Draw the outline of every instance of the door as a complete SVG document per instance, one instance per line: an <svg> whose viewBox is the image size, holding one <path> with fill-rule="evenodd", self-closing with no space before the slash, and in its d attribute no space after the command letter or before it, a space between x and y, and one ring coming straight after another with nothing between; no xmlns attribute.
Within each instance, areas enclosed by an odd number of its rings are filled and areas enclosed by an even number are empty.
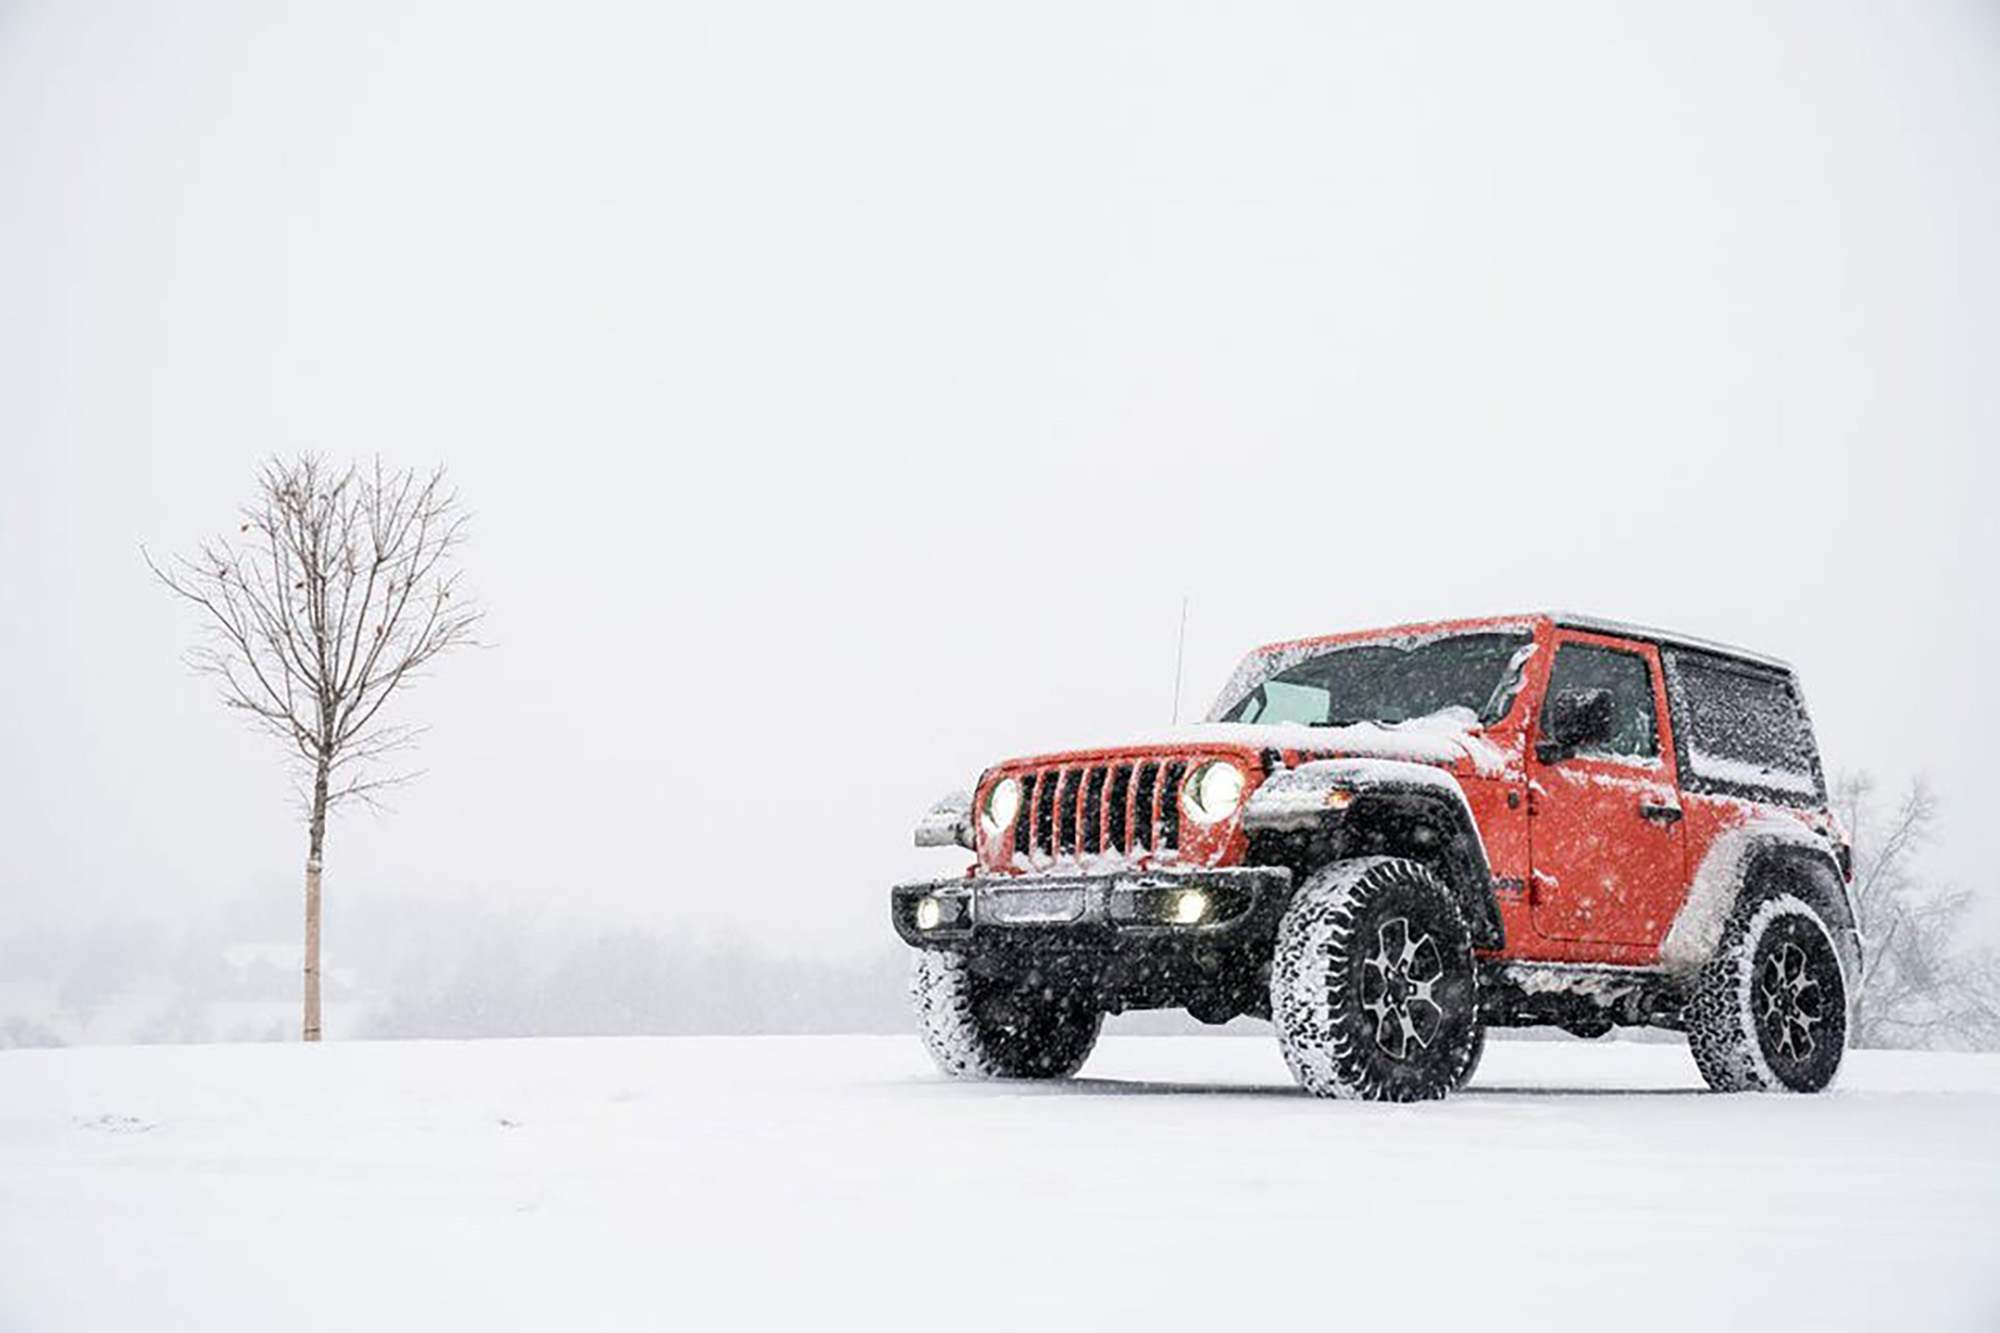
<svg viewBox="0 0 2000 1333"><path fill-rule="evenodd" d="M1667 931L1685 886L1683 826L1670 746L1662 733L1666 709L1657 653L1654 648L1576 632L1559 635L1536 731L1537 742L1547 733L1555 700L1564 692L1603 690L1611 697L1610 731L1571 754L1550 753L1538 745L1530 748L1531 919L1538 934L1550 939L1654 946Z"/></svg>

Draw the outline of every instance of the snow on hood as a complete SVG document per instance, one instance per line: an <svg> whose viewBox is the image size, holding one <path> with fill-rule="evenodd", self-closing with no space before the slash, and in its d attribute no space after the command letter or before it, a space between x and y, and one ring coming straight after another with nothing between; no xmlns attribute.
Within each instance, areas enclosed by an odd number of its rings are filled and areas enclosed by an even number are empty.
<svg viewBox="0 0 2000 1333"><path fill-rule="evenodd" d="M1481 775L1500 775L1507 768L1507 752L1484 735L1470 709L1454 708L1401 723L1362 722L1338 727L1255 723L1203 722L1131 738L1101 748L1179 749L1207 745L1238 746L1254 750L1306 751L1317 754L1389 759L1445 766L1466 760ZM1047 750L1048 757L1085 752L1073 748Z"/></svg>

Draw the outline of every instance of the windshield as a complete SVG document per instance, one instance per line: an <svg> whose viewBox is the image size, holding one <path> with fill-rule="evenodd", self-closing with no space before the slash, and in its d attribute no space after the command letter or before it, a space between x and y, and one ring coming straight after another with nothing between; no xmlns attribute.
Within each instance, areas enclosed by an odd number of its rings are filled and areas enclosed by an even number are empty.
<svg viewBox="0 0 2000 1333"><path fill-rule="evenodd" d="M1398 723L1457 709L1484 725L1503 717L1520 685L1522 669L1533 649L1529 631L1465 633L1413 643L1367 643L1337 647L1288 661L1276 651L1266 657L1268 671L1246 695L1214 716L1221 721L1334 726L1366 721Z"/></svg>

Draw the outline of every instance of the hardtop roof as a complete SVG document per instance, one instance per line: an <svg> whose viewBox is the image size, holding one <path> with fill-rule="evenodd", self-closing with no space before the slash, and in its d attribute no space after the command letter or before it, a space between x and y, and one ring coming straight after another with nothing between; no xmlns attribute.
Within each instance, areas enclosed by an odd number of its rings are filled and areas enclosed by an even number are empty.
<svg viewBox="0 0 2000 1333"><path fill-rule="evenodd" d="M1469 632L1527 626L1536 622L1668 646L1687 648L1790 674L1794 671L1785 659L1704 638L1588 615L1558 610L1502 615L1467 617L1417 622L1323 635L1308 636L1263 645L1258 652L1383 637Z"/></svg>
<svg viewBox="0 0 2000 1333"><path fill-rule="evenodd" d="M1789 662L1774 656L1703 638L1592 616L1567 612L1550 612L1547 617L1557 626L1641 640L1663 646L1676 646L1720 655L1790 674L1794 671Z"/></svg>

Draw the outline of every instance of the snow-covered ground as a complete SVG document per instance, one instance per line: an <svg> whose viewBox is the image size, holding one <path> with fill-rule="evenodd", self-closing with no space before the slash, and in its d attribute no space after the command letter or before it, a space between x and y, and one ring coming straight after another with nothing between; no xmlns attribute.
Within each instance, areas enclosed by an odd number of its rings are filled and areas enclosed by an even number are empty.
<svg viewBox="0 0 2000 1333"><path fill-rule="evenodd" d="M19 1330L838 1328L1168 1328L1347 1327L1363 1315L1384 1327L2000 1329L2000 1057L1857 1054L1831 1096L1708 1096L1683 1049L1669 1045L1496 1042L1472 1090L1451 1102L1407 1108L1316 1102L1296 1093L1268 1039L1110 1038L1073 1086L959 1085L936 1078L912 1037L573 1040L61 1050L0 1052L0 1329Z"/></svg>

